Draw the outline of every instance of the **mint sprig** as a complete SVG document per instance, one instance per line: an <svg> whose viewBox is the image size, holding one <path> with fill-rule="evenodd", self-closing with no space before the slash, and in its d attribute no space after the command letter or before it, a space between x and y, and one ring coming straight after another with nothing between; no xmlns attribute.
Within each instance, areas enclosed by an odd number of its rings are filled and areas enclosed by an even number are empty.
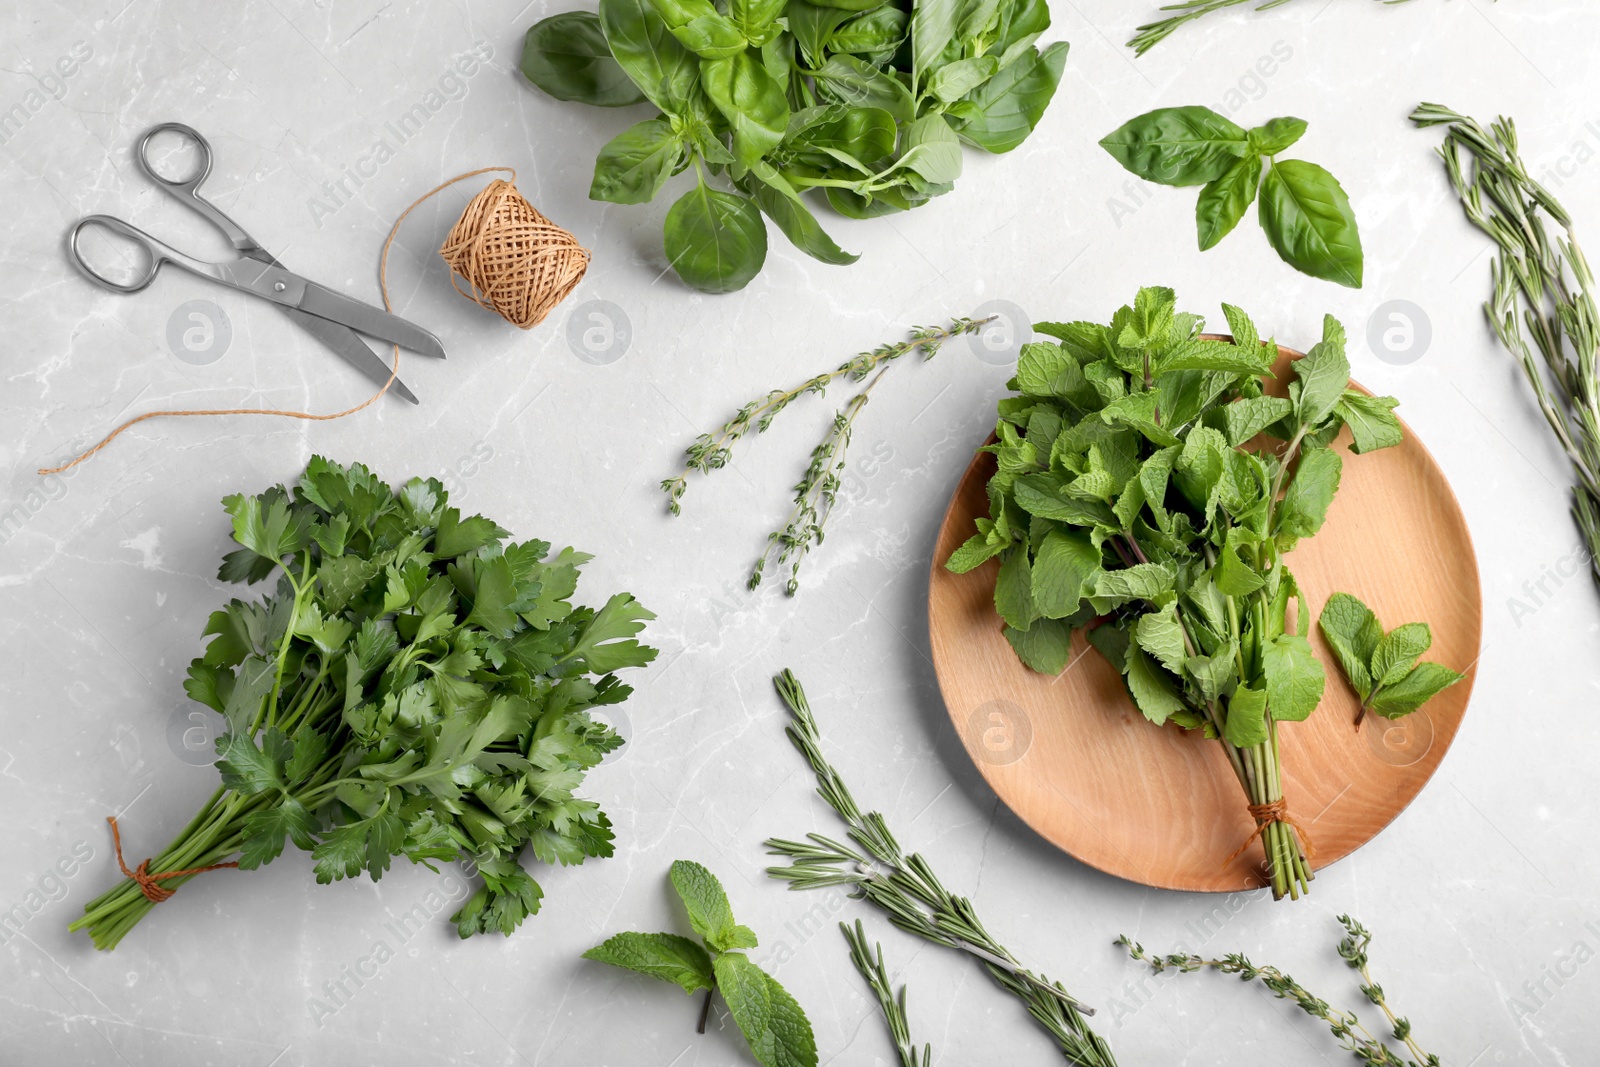
<svg viewBox="0 0 1600 1067"><path fill-rule="evenodd" d="M1431 627L1421 622L1406 623L1386 633L1370 608L1357 598L1347 593L1336 593L1327 600L1319 619L1319 628L1338 661L1347 680L1362 702L1354 724L1359 727L1369 709L1388 719L1396 719L1419 709L1423 704L1465 676L1434 661L1417 662L1432 645Z"/></svg>
<svg viewBox="0 0 1600 1067"><path fill-rule="evenodd" d="M802 1008L782 986L740 950L758 946L754 931L736 922L723 886L707 868L693 861L677 860L670 869L670 881L683 904L691 927L702 942L672 933L619 933L584 953L582 957L678 984L688 995L705 989L706 995L698 1029L703 1033L713 997L719 992L758 1062L765 1067L815 1067L818 1061L813 1030Z"/></svg>

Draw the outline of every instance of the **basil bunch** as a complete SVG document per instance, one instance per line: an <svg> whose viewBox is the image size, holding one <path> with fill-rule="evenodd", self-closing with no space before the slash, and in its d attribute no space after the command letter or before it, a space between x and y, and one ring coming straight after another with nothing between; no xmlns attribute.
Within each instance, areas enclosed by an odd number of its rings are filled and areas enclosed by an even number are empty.
<svg viewBox="0 0 1600 1067"><path fill-rule="evenodd" d="M799 248L825 264L855 262L822 228L802 194L819 188L836 211L850 218L869 218L915 207L951 189L962 168L961 141L997 154L1015 148L1032 132L1058 86L1069 45L1061 41L1039 50L1034 43L1051 22L1045 0L863 0L624 0L601 0L598 13L568 12L539 21L527 33L520 69L534 84L555 98L611 107L650 103L659 113L625 130L603 148L596 162L590 198L629 205L651 201L671 177L693 166L697 184L674 203L665 220L665 250L679 277L701 292L728 292L742 288L762 269L768 245L763 213Z"/></svg>
<svg viewBox="0 0 1600 1067"><path fill-rule="evenodd" d="M1102 139L1099 143L1126 169L1145 180L1171 186L1203 186L1196 211L1200 250L1212 248L1233 230L1253 201L1259 200L1259 222L1280 257L1300 272L1356 289L1361 288L1364 260L1357 223L1345 192L1330 172L1313 163L1272 158L1296 143L1308 128L1304 119L1279 117L1248 131L1204 106L1159 109L1137 117Z"/></svg>

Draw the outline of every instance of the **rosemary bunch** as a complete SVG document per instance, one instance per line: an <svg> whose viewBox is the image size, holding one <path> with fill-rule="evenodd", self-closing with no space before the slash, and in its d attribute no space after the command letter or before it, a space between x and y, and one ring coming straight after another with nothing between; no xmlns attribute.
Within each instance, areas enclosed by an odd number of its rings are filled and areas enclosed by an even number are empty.
<svg viewBox="0 0 1600 1067"><path fill-rule="evenodd" d="M875 995L888 1027L902 1067L932 1067L931 1045L925 1043L920 1052L911 1040L906 1015L906 988L894 990L885 964L881 944L876 944L869 949L862 923L858 919L853 926L840 922L840 928L850 947L852 963Z"/></svg>
<svg viewBox="0 0 1600 1067"><path fill-rule="evenodd" d="M1159 10L1179 13L1141 26L1128 44L1140 56L1185 24L1220 10L1254 2L1256 0L1186 0L1164 6ZM1256 7L1257 12L1281 6L1291 0L1265 0ZM1386 4L1406 3L1410 0L1379 0Z"/></svg>
<svg viewBox="0 0 1600 1067"><path fill-rule="evenodd" d="M803 842L773 838L766 843L770 853L792 860L792 866L768 868L768 874L797 890L844 886L883 911L895 926L931 942L960 950L978 959L995 982L1018 998L1040 1024L1051 1033L1067 1061L1081 1067L1114 1067L1115 1061L1107 1044L1091 1030L1082 1016L1093 1013L1068 994L1064 987L1027 969L986 931L969 900L949 893L920 854L904 854L880 812L862 813L847 786L821 752L818 730L801 685L792 673L785 669L774 681L793 718L786 731L797 749L806 757L817 779L817 792L845 821L850 845L814 832Z"/></svg>
<svg viewBox="0 0 1600 1067"><path fill-rule="evenodd" d="M1234 953L1215 960L1189 954L1149 956L1141 945L1121 935L1115 942L1125 948L1132 958L1147 963L1157 975L1171 969L1185 974L1206 969L1239 976L1242 981L1259 981L1279 999L1292 1000L1305 1013L1326 1023L1343 1047L1363 1063L1376 1067L1439 1067L1440 1058L1423 1050L1413 1036L1410 1021L1395 1014L1386 1002L1384 991L1371 977L1367 953L1372 934L1351 916L1339 916L1346 935L1339 944L1338 953L1362 977L1361 994L1384 1013L1393 1037L1404 1044L1412 1059L1402 1058L1362 1025L1354 1012L1333 1008L1276 967L1255 965L1243 954Z"/></svg>
<svg viewBox="0 0 1600 1067"><path fill-rule="evenodd" d="M831 371L817 375L790 389L776 389L744 405L717 432L700 434L686 450L684 470L660 483L672 515L681 514L681 501L692 473L708 474L726 466L732 458L733 446L751 432L762 434L791 402L806 394L822 395L838 380L868 383L839 409L819 444L814 448L802 479L793 488L795 502L783 526L769 535L766 549L754 565L746 585L752 590L761 583L769 559L781 566L791 563L785 590L791 597L798 589L798 573L808 551L824 540L825 526L838 493L854 422L892 362L919 350L925 361L934 357L945 342L960 335L974 333L994 318L986 319L954 318L949 327L915 327L905 341L883 344L872 350L861 352Z"/></svg>
<svg viewBox="0 0 1600 1067"><path fill-rule="evenodd" d="M1574 468L1573 513L1589 551L1592 575L1600 582L1600 390L1596 361L1600 343L1600 313L1596 307L1594 278L1576 239L1572 220L1558 201L1529 174L1519 154L1515 122L1502 116L1486 130L1477 122L1440 105L1423 103L1410 116L1419 127L1448 126L1439 154L1469 220L1494 240L1499 249L1491 267L1493 291L1484 308L1495 333L1519 363L1543 415Z"/></svg>

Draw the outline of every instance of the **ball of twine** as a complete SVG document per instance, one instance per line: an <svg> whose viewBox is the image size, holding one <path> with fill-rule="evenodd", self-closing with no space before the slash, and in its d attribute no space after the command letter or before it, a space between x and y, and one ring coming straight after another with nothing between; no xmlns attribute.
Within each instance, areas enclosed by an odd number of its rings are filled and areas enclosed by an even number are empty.
<svg viewBox="0 0 1600 1067"><path fill-rule="evenodd" d="M472 199L440 248L440 254L452 269L451 283L465 296L494 311L520 328L529 329L543 320L577 285L587 269L592 254L580 245L574 235L550 221L520 194L512 182L496 179ZM469 285L465 290L456 280L457 274Z"/></svg>

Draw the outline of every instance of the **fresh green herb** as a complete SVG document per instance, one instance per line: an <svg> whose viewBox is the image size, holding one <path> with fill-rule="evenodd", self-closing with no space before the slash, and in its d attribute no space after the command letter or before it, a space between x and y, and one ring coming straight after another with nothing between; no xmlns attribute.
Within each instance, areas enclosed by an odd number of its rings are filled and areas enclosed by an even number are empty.
<svg viewBox="0 0 1600 1067"><path fill-rule="evenodd" d="M759 945L753 930L736 922L722 884L708 869L692 861L678 860L671 867L670 880L701 943L673 933L620 933L584 953L583 957L675 983L689 994L706 990L697 1030L704 1033L713 997L719 991L757 1061L765 1067L816 1067L818 1057L812 1028L802 1008L786 990L742 951Z"/></svg>
<svg viewBox="0 0 1600 1067"><path fill-rule="evenodd" d="M1347 593L1334 593L1327 601L1318 620L1321 632L1337 658L1348 682L1363 702L1354 724L1359 727L1369 709L1390 720L1412 713L1444 689L1460 681L1464 675L1435 662L1418 662L1418 658L1432 646L1431 628L1423 622L1407 623L1385 633L1373 612L1357 598Z"/></svg>
<svg viewBox="0 0 1600 1067"><path fill-rule="evenodd" d="M1332 442L1347 425L1357 454L1400 442L1393 398L1374 398L1350 387L1343 328L1329 315L1321 342L1295 363L1287 398L1263 393L1278 352L1239 308L1223 305L1232 340L1205 340L1201 317L1179 312L1171 289L1148 288L1106 326L1083 322L1033 324L1058 341L1024 345L1011 386L1019 394L1000 399L996 443L986 446L998 465L988 485L991 513L945 563L960 574L997 559L994 602L1018 658L1035 671L1057 675L1068 666L1073 632L1079 630L1122 675L1135 705L1151 722L1198 730L1222 743L1264 842L1268 881L1277 897L1301 895L1311 877L1303 843L1285 808L1279 753L1279 722L1305 720L1320 702L1325 674L1307 639L1312 616L1283 556L1323 526L1344 465ZM1281 445L1246 447L1260 433Z"/></svg>
<svg viewBox="0 0 1600 1067"><path fill-rule="evenodd" d="M536 541L509 543L507 532L484 516L461 517L438 480L413 479L395 492L363 465L341 466L314 456L297 485L224 500L240 548L223 558L221 580L255 583L276 575L276 593L252 604L236 599L209 617L205 652L189 666L186 692L227 720L217 746L222 784L173 842L149 863L153 874L210 865L232 856L248 871L279 857L287 839L312 856L318 883L367 874L376 882L398 855L420 864L470 858L485 883L453 918L462 937L495 929L507 934L539 907L542 891L519 861L525 849L543 863L573 864L613 854L611 823L595 803L572 795L587 771L623 741L588 710L621 702L632 692L614 672L650 662L657 653L635 639L652 615L624 592L595 610L570 604L586 554ZM128 879L90 903L71 929L87 928L97 947L111 950L154 904Z"/></svg>
<svg viewBox="0 0 1600 1067"><path fill-rule="evenodd" d="M1371 932L1350 917L1342 915L1338 918L1346 932L1337 949L1340 955L1361 977L1360 993L1383 1012L1394 1040L1402 1042L1412 1058L1404 1060L1362 1025L1354 1012L1333 1008L1276 967L1258 967L1241 954L1231 954L1217 960L1186 954L1149 957L1141 945L1123 936L1116 940L1134 959L1147 963L1156 975L1171 970L1185 974L1205 969L1238 976L1243 981L1259 981L1279 999L1293 1001L1305 1014L1325 1022L1343 1047L1368 1067L1440 1067L1438 1056L1424 1052L1413 1036L1411 1022L1395 1014L1386 1001L1383 989L1374 981L1369 968L1368 954Z"/></svg>
<svg viewBox="0 0 1600 1067"><path fill-rule="evenodd" d="M1258 219L1271 244L1285 262L1305 274L1357 289L1362 285L1364 259L1356 219L1342 186L1328 171L1310 162L1274 158L1298 141L1308 127L1305 121L1285 116L1248 130L1206 107L1192 106L1157 109L1133 119L1099 142L1127 170L1145 180L1176 187L1202 186L1196 210L1200 250L1213 247L1235 228L1253 201L1259 203Z"/></svg>
<svg viewBox="0 0 1600 1067"><path fill-rule="evenodd" d="M906 990L904 986L895 992L885 963L881 943L869 947L862 923L858 919L853 926L840 922L840 928L850 947L852 962L875 996L886 1021L902 1067L932 1067L931 1045L925 1043L920 1052L911 1040L906 1013Z"/></svg>
<svg viewBox="0 0 1600 1067"><path fill-rule="evenodd" d="M1183 0L1161 7L1161 11L1172 11L1181 13L1139 27L1128 45L1140 56L1170 35L1183 25L1217 11L1249 3L1256 3L1258 0ZM1283 5L1290 0L1265 0L1257 4L1256 11L1266 10ZM1387 4L1405 3L1410 0L1380 0Z"/></svg>
<svg viewBox="0 0 1600 1067"><path fill-rule="evenodd" d="M743 288L762 268L768 247L764 214L802 251L824 263L842 265L856 261L824 232L804 194L817 190L846 218L868 218L917 207L952 188L962 169L962 142L995 154L1021 145L1040 120L1060 81L1069 45L1035 46L1051 17L1039 0L924 0L909 11L889 0L848 0L827 4L796 0L601 0L598 13L566 12L538 22L527 35L520 69L532 83L556 98L612 107L647 101L659 112L617 135L598 155L590 196L623 205L649 202L676 175L693 166L696 182L667 213L664 236L667 259L685 282L705 292L725 292Z"/></svg>
<svg viewBox="0 0 1600 1067"><path fill-rule="evenodd" d="M707 474L726 466L732 457L733 446L749 432L762 433L793 400L805 394L824 395L829 385L841 379L857 383L872 378L837 411L821 442L813 449L808 467L795 489L795 503L783 527L769 535L767 548L753 567L746 586L754 590L761 582L769 560L780 567L791 564L785 592L792 596L797 591L799 570L810 548L823 542L826 524L836 499L856 417L893 361L919 350L924 361L931 360L949 338L976 332L992 319L955 318L949 328L921 327L913 329L910 339L858 354L832 371L818 375L793 388L775 390L745 405L714 434L700 434L687 450L685 470L661 483L671 513L678 516L691 472Z"/></svg>
<svg viewBox="0 0 1600 1067"><path fill-rule="evenodd" d="M896 927L931 942L962 951L976 958L999 986L1014 995L1053 1037L1067 1061L1081 1067L1114 1067L1115 1061L1106 1042L1091 1030L1082 1016L1094 1013L1068 994L1062 985L1028 970L987 932L968 898L951 895L920 854L903 854L880 812L862 813L848 788L822 754L817 726L801 685L788 669L775 678L776 688L793 716L786 733L814 770L818 793L848 826L847 836L855 846L812 832L804 842L773 838L766 843L770 853L792 860L792 866L768 868L768 873L798 891L848 885L853 894L882 910Z"/></svg>
<svg viewBox="0 0 1600 1067"><path fill-rule="evenodd" d="M1597 352L1600 348L1600 313L1596 306L1594 278L1575 236L1573 221L1558 201L1530 175L1519 154L1516 129L1511 119L1501 118L1486 130L1479 123L1436 104L1421 104L1410 117L1418 126L1448 125L1440 155L1470 221L1494 239L1499 251L1491 266L1493 293L1484 307L1496 335L1517 360L1541 410L1574 469L1573 514L1587 546L1591 573L1600 582L1600 376L1597 372Z"/></svg>

